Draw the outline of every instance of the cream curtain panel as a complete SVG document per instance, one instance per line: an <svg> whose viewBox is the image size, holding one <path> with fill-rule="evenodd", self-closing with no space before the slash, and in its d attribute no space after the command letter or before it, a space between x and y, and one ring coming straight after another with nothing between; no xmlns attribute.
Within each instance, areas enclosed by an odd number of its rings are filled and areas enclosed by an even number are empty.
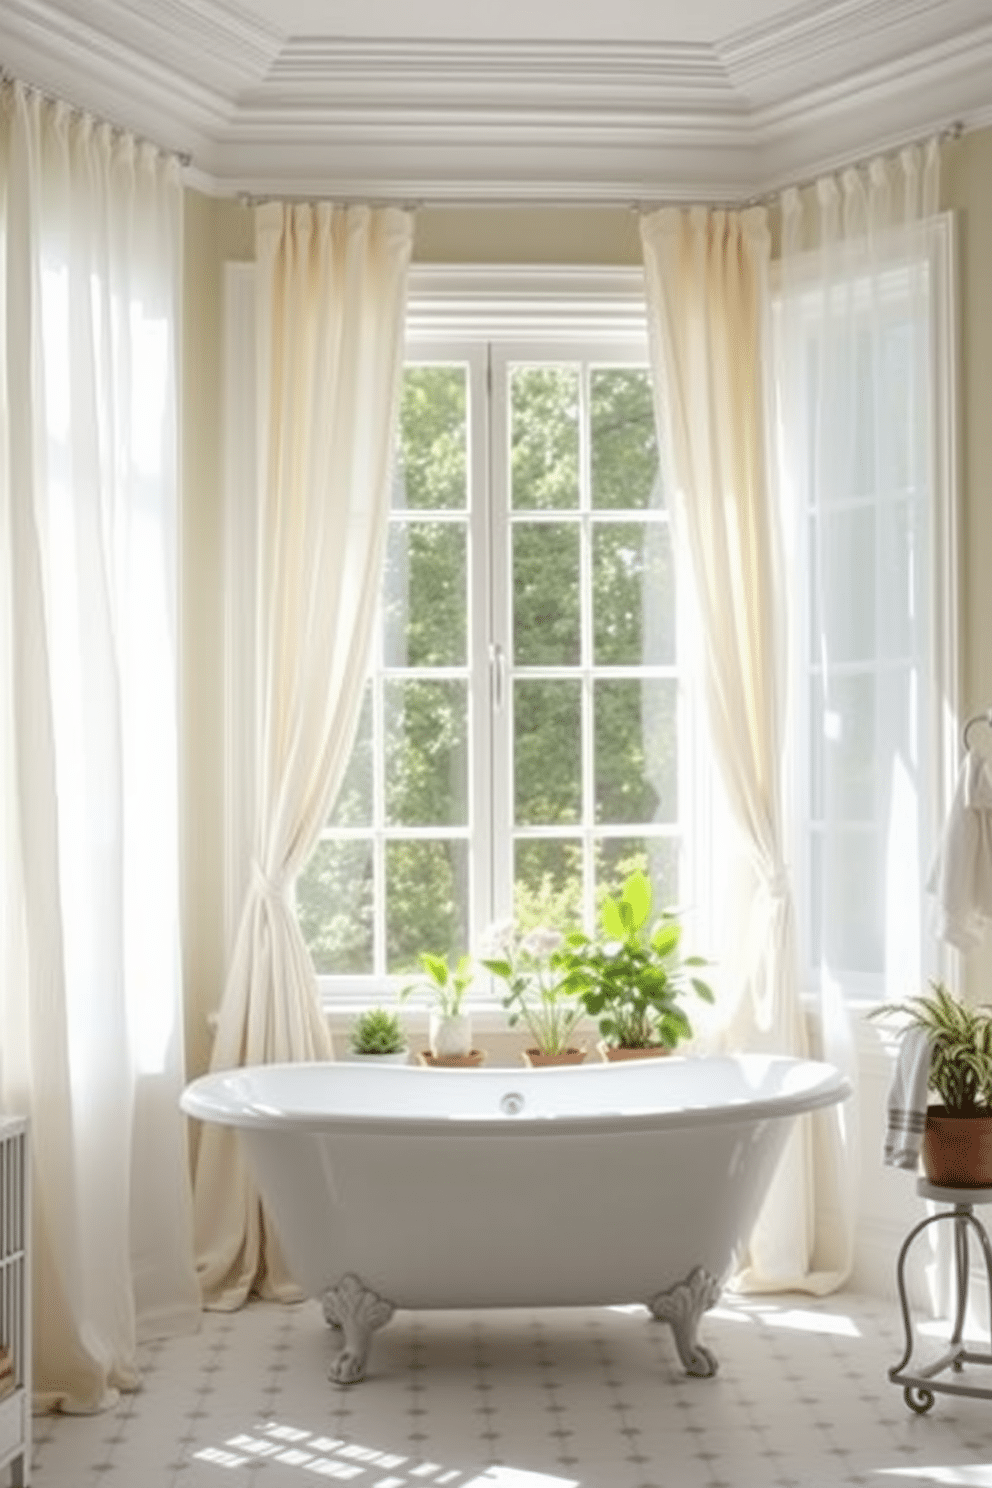
<svg viewBox="0 0 992 1488"><path fill-rule="evenodd" d="M736 212L666 208L642 218L641 229L656 405L676 532L694 577L707 708L716 758L742 848L734 918L741 930L731 971L740 978L726 1014L728 1043L735 1048L806 1056L808 1048L799 990L795 916L784 842L782 774L786 672L787 611L781 531L769 438L770 240L765 209ZM823 1292L841 1283L850 1265L850 1249L838 1245L825 1266L813 1267L817 1243L810 1122L797 1123L755 1229L738 1283L750 1289L796 1288Z"/></svg>
<svg viewBox="0 0 992 1488"><path fill-rule="evenodd" d="M185 1132L176 1110L183 1077L178 904L176 602L177 466L176 399L182 200L175 164L145 145L9 82L0 89L0 1053L3 1109L29 1115L33 1156L34 1377L37 1405L73 1411L97 1410L137 1383L136 1336L195 1327L199 1320Z"/></svg>
<svg viewBox="0 0 992 1488"><path fill-rule="evenodd" d="M403 357L406 283L412 240L412 216L399 210L270 203L258 209L256 223L256 316L259 453L255 653L255 717L243 723L254 732L256 769L254 855L215 1037L211 1067L331 1058L331 1041L318 999L315 975L293 910L293 884L314 848L345 771L358 718L369 655L383 559ZM272 1297L296 1295L231 1131L211 1124L201 1132L195 1179L196 1248L202 1293L209 1306L234 1308L253 1290Z"/></svg>

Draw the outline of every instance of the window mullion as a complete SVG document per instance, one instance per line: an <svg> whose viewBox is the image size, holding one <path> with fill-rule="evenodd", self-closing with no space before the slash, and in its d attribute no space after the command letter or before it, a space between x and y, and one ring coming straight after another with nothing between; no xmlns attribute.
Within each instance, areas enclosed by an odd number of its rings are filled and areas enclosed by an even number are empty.
<svg viewBox="0 0 992 1488"><path fill-rule="evenodd" d="M508 360L499 347L489 347L488 410L489 451L487 497L490 602L487 708L491 738L491 776L489 806L491 844L489 857L492 873L491 913L494 920L512 916L514 820L512 778L513 665L510 590L511 561L509 411ZM493 666L501 666L501 705L497 707Z"/></svg>
<svg viewBox="0 0 992 1488"><path fill-rule="evenodd" d="M592 601L591 437L590 430L589 365L583 364L579 385L580 393L579 428L580 594L580 641L582 720L582 810L583 910L587 925L592 926L595 914L595 857L593 829L595 818L594 686L593 677L594 655Z"/></svg>

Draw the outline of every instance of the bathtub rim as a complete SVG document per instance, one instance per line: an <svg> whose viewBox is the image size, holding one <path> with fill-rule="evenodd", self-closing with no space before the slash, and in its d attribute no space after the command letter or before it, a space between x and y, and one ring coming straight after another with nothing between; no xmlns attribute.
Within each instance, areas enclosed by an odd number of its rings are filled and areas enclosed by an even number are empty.
<svg viewBox="0 0 992 1488"><path fill-rule="evenodd" d="M850 1080L840 1070L825 1061L789 1056L754 1055L749 1057L767 1064L803 1065L817 1072L817 1083L798 1091L727 1100L719 1103L686 1107L622 1109L601 1106L584 1111L546 1112L515 1111L468 1110L425 1113L421 1112L320 1111L268 1104L259 1099L232 1101L233 1087L252 1070L270 1071L273 1079L301 1067L292 1063L237 1067L207 1074L189 1083L180 1095L179 1106L189 1117L239 1129L393 1136L546 1136L661 1131L789 1118L829 1107L847 1100L854 1092ZM446 1082L485 1082L508 1093L524 1090L536 1080L584 1079L622 1087L630 1065L590 1065L541 1069L491 1067L487 1069L431 1068L391 1065L371 1070L337 1061L314 1062L306 1066L358 1071L389 1080L429 1079L443 1089ZM749 1055L672 1056L672 1062L738 1063Z"/></svg>

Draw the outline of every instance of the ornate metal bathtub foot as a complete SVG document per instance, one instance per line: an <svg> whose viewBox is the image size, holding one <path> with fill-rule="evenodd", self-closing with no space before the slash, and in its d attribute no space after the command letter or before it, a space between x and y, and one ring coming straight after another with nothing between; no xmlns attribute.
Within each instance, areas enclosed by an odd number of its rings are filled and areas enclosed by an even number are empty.
<svg viewBox="0 0 992 1488"><path fill-rule="evenodd" d="M685 1280L654 1296L647 1304L655 1317L670 1324L681 1362L690 1376L709 1377L717 1373L718 1363L712 1352L697 1341L696 1334L702 1314L717 1302L721 1294L721 1284L702 1267L696 1267Z"/></svg>
<svg viewBox="0 0 992 1488"><path fill-rule="evenodd" d="M332 1328L342 1330L344 1337L343 1347L331 1363L330 1378L338 1384L346 1385L362 1380L373 1332L387 1323L395 1310L392 1304L367 1287L353 1274L348 1274L336 1286L326 1290L321 1299L324 1318Z"/></svg>

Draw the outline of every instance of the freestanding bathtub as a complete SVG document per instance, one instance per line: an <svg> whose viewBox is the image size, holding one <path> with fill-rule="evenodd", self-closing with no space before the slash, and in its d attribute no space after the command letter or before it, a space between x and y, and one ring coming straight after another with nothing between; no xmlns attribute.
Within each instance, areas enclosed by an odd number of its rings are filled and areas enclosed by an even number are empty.
<svg viewBox="0 0 992 1488"><path fill-rule="evenodd" d="M735 1057L670 1058L552 1069L440 1069L324 1063L254 1066L208 1075L187 1086L180 1103L191 1116L240 1128L264 1200L298 1285L323 1304L325 1318L344 1335L330 1377L342 1384L362 1378L372 1334L398 1308L456 1308L643 1303L671 1325L681 1361L691 1375L714 1374L717 1361L696 1337L701 1314L714 1303L753 1224L795 1116L846 1099L849 1083L832 1065L781 1057L746 1055Z"/></svg>

